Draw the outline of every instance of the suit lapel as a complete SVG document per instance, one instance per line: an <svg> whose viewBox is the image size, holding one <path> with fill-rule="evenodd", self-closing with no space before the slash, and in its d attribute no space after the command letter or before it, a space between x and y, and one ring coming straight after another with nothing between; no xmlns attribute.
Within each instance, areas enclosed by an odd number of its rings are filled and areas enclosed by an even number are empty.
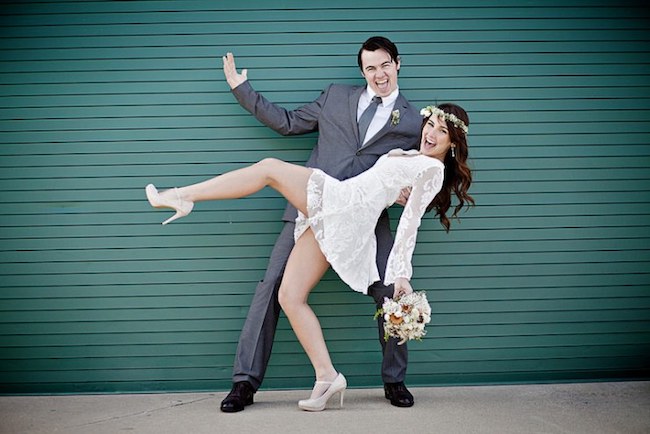
<svg viewBox="0 0 650 434"><path fill-rule="evenodd" d="M357 113L359 101L361 95L365 89L365 87L360 87L353 89L350 93L349 102L349 111L351 124L353 125L353 131L357 144L360 141L359 136L357 118Z"/></svg>

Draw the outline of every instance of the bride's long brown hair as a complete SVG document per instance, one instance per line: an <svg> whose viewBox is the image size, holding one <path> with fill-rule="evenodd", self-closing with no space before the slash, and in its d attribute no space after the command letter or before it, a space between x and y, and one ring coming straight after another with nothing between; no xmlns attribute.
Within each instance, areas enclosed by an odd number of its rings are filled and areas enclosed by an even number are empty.
<svg viewBox="0 0 650 434"><path fill-rule="evenodd" d="M451 193L454 192L458 200L451 218L458 218L458 214L465 205L469 206L475 204L474 200L468 193L472 180L471 171L467 163L468 153L467 137L464 131L457 127L450 121L445 120L451 141L455 146L454 157L450 149L445 157L444 164L445 168L443 184L441 190L427 207L427 211L435 210L444 228L448 232L450 228L450 220L446 214L451 206ZM436 106L446 113L452 114L469 126L469 118L464 109L457 105L449 103L444 103ZM430 118L426 117L423 122L422 129ZM422 138L421 131L420 144Z"/></svg>

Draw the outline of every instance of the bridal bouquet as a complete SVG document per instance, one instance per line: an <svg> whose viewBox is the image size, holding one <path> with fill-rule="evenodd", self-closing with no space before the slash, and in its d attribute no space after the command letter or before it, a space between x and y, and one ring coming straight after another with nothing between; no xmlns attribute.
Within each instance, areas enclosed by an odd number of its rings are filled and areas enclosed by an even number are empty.
<svg viewBox="0 0 650 434"><path fill-rule="evenodd" d="M399 346L409 340L420 340L426 334L425 325L429 323L431 318L431 308L426 296L426 292L422 291L405 295L397 299L392 299L386 298L381 308L375 313L375 318L383 315L385 321L384 326L385 333L383 338L387 341L391 336L400 339Z"/></svg>

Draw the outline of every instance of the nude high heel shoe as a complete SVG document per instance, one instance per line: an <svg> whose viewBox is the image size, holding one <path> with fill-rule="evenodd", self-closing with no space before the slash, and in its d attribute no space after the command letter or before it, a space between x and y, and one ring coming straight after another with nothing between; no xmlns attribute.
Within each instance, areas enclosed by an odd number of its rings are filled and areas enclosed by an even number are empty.
<svg viewBox="0 0 650 434"><path fill-rule="evenodd" d="M190 201L183 200L175 187L173 190L176 197L174 198L166 198L161 195L153 184L148 184L145 189L146 195L149 202L154 208L173 208L176 212L172 217L162 222L163 226L181 217L187 216L192 211L194 203Z"/></svg>
<svg viewBox="0 0 650 434"><path fill-rule="evenodd" d="M330 397L337 393L340 393L340 407L343 407L344 394L347 384L345 377L340 372L333 382L327 382L317 381L315 387L320 384L329 384L328 388L320 397L304 400L300 400L298 404L299 408L308 411L323 411Z"/></svg>

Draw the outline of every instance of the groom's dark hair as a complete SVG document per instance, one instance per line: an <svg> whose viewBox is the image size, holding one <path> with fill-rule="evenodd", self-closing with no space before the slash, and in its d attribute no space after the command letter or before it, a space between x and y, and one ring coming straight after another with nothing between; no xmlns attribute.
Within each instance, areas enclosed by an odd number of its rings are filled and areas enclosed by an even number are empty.
<svg viewBox="0 0 650 434"><path fill-rule="evenodd" d="M390 56L392 61L396 63L399 61L399 55L398 50L395 44L387 38L379 36L374 36L365 41L360 49L358 53L358 65L361 70L363 70L362 64L361 55L363 51L375 51L379 49L385 50Z"/></svg>

